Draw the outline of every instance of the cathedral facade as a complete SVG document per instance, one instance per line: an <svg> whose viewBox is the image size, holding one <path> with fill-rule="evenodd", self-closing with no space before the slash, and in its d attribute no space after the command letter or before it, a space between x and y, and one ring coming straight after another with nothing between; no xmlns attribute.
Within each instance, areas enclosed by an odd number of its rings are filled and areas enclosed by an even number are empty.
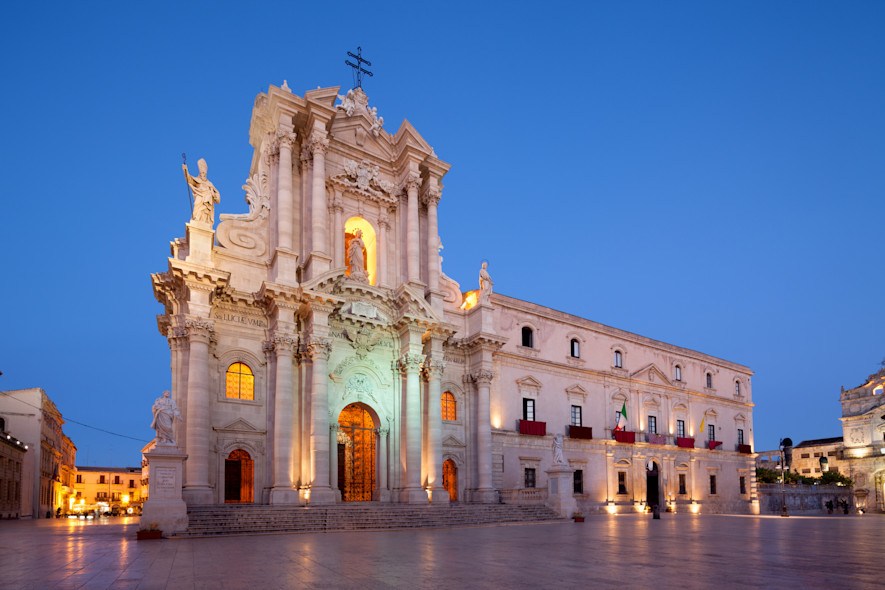
<svg viewBox="0 0 885 590"><path fill-rule="evenodd" d="M465 291L442 271L437 211L448 166L406 120L392 135L360 87L339 96L337 88L318 88L298 97L284 84L256 97L249 131L254 153L245 190L249 213L214 216L219 197L201 160L197 177L184 170L196 204L184 238L173 240L167 271L152 275L155 297L165 307L157 322L171 349L172 394L182 417L174 422L174 440L186 456L181 492L188 505L235 503L318 504L358 501L413 503L482 502L542 503L548 492L548 469L570 469L577 508L585 512L639 510L655 504L677 510L750 513L758 509L753 468L751 372L747 367L498 294L484 265L478 290Z"/></svg>

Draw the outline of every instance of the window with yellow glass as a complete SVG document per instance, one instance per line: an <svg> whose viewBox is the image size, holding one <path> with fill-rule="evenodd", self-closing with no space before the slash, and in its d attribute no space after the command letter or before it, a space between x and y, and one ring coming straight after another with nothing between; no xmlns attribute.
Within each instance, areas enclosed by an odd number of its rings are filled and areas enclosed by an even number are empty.
<svg viewBox="0 0 885 590"><path fill-rule="evenodd" d="M457 420L456 401L454 395L449 392L444 392L441 397L442 417L443 420Z"/></svg>
<svg viewBox="0 0 885 590"><path fill-rule="evenodd" d="M237 362L231 365L226 372L226 398L249 400L254 400L254 376L251 370L246 364Z"/></svg>

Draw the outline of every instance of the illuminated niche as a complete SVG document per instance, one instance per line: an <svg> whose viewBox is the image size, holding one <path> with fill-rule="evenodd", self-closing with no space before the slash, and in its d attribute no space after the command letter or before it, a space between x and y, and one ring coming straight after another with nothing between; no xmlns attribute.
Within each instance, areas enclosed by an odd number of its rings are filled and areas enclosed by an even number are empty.
<svg viewBox="0 0 885 590"><path fill-rule="evenodd" d="M375 286L377 279L377 242L376 233L372 225L366 219L359 217L352 217L345 222L345 239L344 250L346 254L349 250L350 244L355 235L357 229L361 230L362 234L361 238L365 244L364 252L365 270L368 275L370 284ZM345 255L346 274L349 276L351 272L349 257Z"/></svg>

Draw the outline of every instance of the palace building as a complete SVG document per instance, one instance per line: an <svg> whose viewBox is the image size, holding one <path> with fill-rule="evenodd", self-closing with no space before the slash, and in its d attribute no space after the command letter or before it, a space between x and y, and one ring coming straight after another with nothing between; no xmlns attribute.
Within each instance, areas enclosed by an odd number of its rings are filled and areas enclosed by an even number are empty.
<svg viewBox="0 0 885 590"><path fill-rule="evenodd" d="M358 501L406 503L540 503L548 493L548 469L570 469L575 503L584 512L641 510L655 504L675 510L752 513L758 509L754 474L751 369L741 365L493 292L485 267L482 288L465 290L442 271L437 212L449 164L439 159L429 143L406 120L391 134L360 87L339 96L339 88L318 88L298 97L284 84L256 96L249 130L254 153L244 189L249 213L214 217L214 205L220 198L202 161L199 176L187 175L196 203L184 237L173 240L167 271L152 275L155 297L165 307L157 323L171 350L171 392L182 416L173 425L175 442L186 456L181 492L188 505L243 503L305 505ZM553 435L563 435L560 461L554 465Z"/></svg>

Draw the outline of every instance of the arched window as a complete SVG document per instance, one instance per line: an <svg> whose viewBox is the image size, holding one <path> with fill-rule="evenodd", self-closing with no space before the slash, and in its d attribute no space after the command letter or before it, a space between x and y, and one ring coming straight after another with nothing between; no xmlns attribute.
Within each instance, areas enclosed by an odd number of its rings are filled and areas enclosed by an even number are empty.
<svg viewBox="0 0 885 590"><path fill-rule="evenodd" d="M712 375L709 371L706 374L706 387L708 388L712 388Z"/></svg>
<svg viewBox="0 0 885 590"><path fill-rule="evenodd" d="M533 332L532 328L526 326L522 328L522 347L533 348Z"/></svg>
<svg viewBox="0 0 885 590"><path fill-rule="evenodd" d="M616 350L614 352L614 366L617 368L623 368L623 356L621 352L622 351Z"/></svg>
<svg viewBox="0 0 885 590"><path fill-rule="evenodd" d="M677 381L681 381L682 379L682 370L680 365L675 365L674 374L676 382Z"/></svg>
<svg viewBox="0 0 885 590"><path fill-rule="evenodd" d="M235 399L250 400L254 400L254 376L251 370L246 364L237 362L232 364L228 369L226 373L226 397Z"/></svg>
<svg viewBox="0 0 885 590"><path fill-rule="evenodd" d="M444 392L441 397L442 419L456 421L457 417L456 401L453 394L449 392Z"/></svg>
<svg viewBox="0 0 885 590"><path fill-rule="evenodd" d="M580 358L580 342L576 339L571 339L570 344L570 353L571 357L576 358Z"/></svg>

